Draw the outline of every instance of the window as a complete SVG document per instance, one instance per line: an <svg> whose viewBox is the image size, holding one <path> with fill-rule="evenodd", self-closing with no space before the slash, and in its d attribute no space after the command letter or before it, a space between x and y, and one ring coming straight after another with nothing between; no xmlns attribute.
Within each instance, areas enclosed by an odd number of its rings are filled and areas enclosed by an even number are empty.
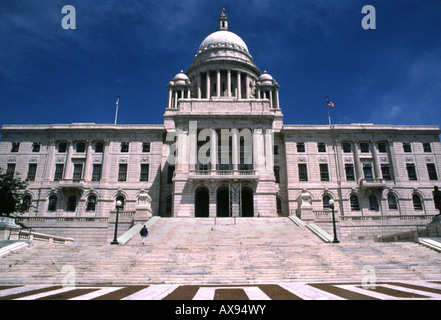
<svg viewBox="0 0 441 320"><path fill-rule="evenodd" d="M430 180L438 180L437 174L436 170L435 165L434 163L426 163L429 177Z"/></svg>
<svg viewBox="0 0 441 320"><path fill-rule="evenodd" d="M27 181L35 181L37 166L37 164L35 163L30 163L28 168Z"/></svg>
<svg viewBox="0 0 441 320"><path fill-rule="evenodd" d="M409 180L414 181L418 180L417 179L416 171L415 166L414 164L406 164L406 168L408 173L408 176Z"/></svg>
<svg viewBox="0 0 441 320"><path fill-rule="evenodd" d="M373 180L373 176L372 167L370 164L364 164L363 167L364 174L364 178L367 180Z"/></svg>
<svg viewBox="0 0 441 320"><path fill-rule="evenodd" d="M74 163L73 180L74 181L79 181L83 178L82 177L83 164L77 164L79 163L75 164Z"/></svg>
<svg viewBox="0 0 441 320"><path fill-rule="evenodd" d="M326 144L324 143L319 143L317 144L318 150L318 152L326 152Z"/></svg>
<svg viewBox="0 0 441 320"><path fill-rule="evenodd" d="M320 173L321 181L329 181L329 175L328 168L328 164L321 164L319 165L320 169Z"/></svg>
<svg viewBox="0 0 441 320"><path fill-rule="evenodd" d="M140 177L140 181L148 181L149 177L149 164L141 164L141 170Z"/></svg>
<svg viewBox="0 0 441 320"><path fill-rule="evenodd" d="M385 153L387 152L386 147L386 143L384 142L379 142L378 145L378 151L381 153Z"/></svg>
<svg viewBox="0 0 441 320"><path fill-rule="evenodd" d="M413 204L414 210L423 210L422 203L420 196L419 196L415 194L412 197Z"/></svg>
<svg viewBox="0 0 441 320"><path fill-rule="evenodd" d="M63 178L64 164L56 164L55 172L54 177L54 181L58 181L62 179Z"/></svg>
<svg viewBox="0 0 441 320"><path fill-rule="evenodd" d="M65 142L60 142L58 145L58 152L61 153L65 153L67 149L67 143Z"/></svg>
<svg viewBox="0 0 441 320"><path fill-rule="evenodd" d="M360 143L360 151L363 153L369 153L369 143L365 142L361 142L363 143Z"/></svg>
<svg viewBox="0 0 441 320"><path fill-rule="evenodd" d="M7 166L6 175L12 177L14 175L16 164L14 163L8 163Z"/></svg>
<svg viewBox="0 0 441 320"><path fill-rule="evenodd" d="M48 200L48 211L52 212L55 211L56 211L57 203L58 199L56 195L51 195Z"/></svg>
<svg viewBox="0 0 441 320"><path fill-rule="evenodd" d="M274 155L278 155L278 145L274 145L273 149L273 153Z"/></svg>
<svg viewBox="0 0 441 320"><path fill-rule="evenodd" d="M142 148L142 152L148 153L149 151L150 153L150 144L148 141L147 143L143 143Z"/></svg>
<svg viewBox="0 0 441 320"><path fill-rule="evenodd" d="M18 152L19 150L20 143L12 143L11 153L12 152Z"/></svg>
<svg viewBox="0 0 441 320"><path fill-rule="evenodd" d="M101 175L101 169L102 165L100 164L93 164L92 175L92 181L100 181Z"/></svg>
<svg viewBox="0 0 441 320"><path fill-rule="evenodd" d="M122 197L121 195L117 197L116 200L115 205L116 207L116 203L119 201L120 201L122 205L120 209L120 210L124 210L125 203L125 199L123 195Z"/></svg>
<svg viewBox="0 0 441 320"><path fill-rule="evenodd" d="M301 152L301 153L305 152L305 144L303 143L297 143L297 152Z"/></svg>
<svg viewBox="0 0 441 320"><path fill-rule="evenodd" d="M278 166L274 166L274 170L275 180L276 183L280 183L280 167Z"/></svg>
<svg viewBox="0 0 441 320"><path fill-rule="evenodd" d="M346 153L351 153L352 149L351 151L352 147L351 149L351 143L347 142L345 142L342 144L343 150L343 152Z"/></svg>
<svg viewBox="0 0 441 320"><path fill-rule="evenodd" d="M103 151L104 146L102 142L99 142L95 143L95 152L98 153L102 153Z"/></svg>
<svg viewBox="0 0 441 320"><path fill-rule="evenodd" d="M30 195L25 195L23 198L23 204L24 210L25 212L29 212L31 206L32 198Z"/></svg>
<svg viewBox="0 0 441 320"><path fill-rule="evenodd" d="M409 143L403 143L403 151L407 153L408 153L412 152L411 148L411 144Z"/></svg>
<svg viewBox="0 0 441 320"><path fill-rule="evenodd" d="M66 211L71 212L75 212L76 210L77 201L77 197L73 195L72 195L68 197L67 202Z"/></svg>
<svg viewBox="0 0 441 320"><path fill-rule="evenodd" d="M84 153L85 152L86 144L83 142L78 142L76 145L76 152L80 153Z"/></svg>
<svg viewBox="0 0 441 320"><path fill-rule="evenodd" d="M396 197L394 195L390 194L387 199L388 199L388 206L389 210L396 210L398 209Z"/></svg>
<svg viewBox="0 0 441 320"><path fill-rule="evenodd" d="M298 164L299 174L299 181L308 181L307 166L306 164Z"/></svg>
<svg viewBox="0 0 441 320"><path fill-rule="evenodd" d="M119 164L119 170L118 177L118 181L126 181L127 177L127 164Z"/></svg>
<svg viewBox="0 0 441 320"><path fill-rule="evenodd" d="M384 180L392 180L391 174L390 172L390 168L388 164L382 164L381 166L382 176Z"/></svg>
<svg viewBox="0 0 441 320"><path fill-rule="evenodd" d="M351 210L355 211L359 211L360 209L358 196L356 195L352 195L351 194L350 199Z"/></svg>
<svg viewBox="0 0 441 320"><path fill-rule="evenodd" d="M129 143L125 142L122 142L120 146L120 152L125 152L123 153L129 152Z"/></svg>
<svg viewBox="0 0 441 320"><path fill-rule="evenodd" d="M32 152L40 152L41 143L33 143L32 148Z"/></svg>
<svg viewBox="0 0 441 320"><path fill-rule="evenodd" d="M175 166L168 166L167 179L167 183L173 183L173 177L175 169Z"/></svg>
<svg viewBox="0 0 441 320"><path fill-rule="evenodd" d="M345 164L346 177L347 181L354 181L355 179L354 171L354 167L353 164Z"/></svg>
<svg viewBox="0 0 441 320"><path fill-rule="evenodd" d="M379 206L377 197L374 195L370 195L369 198L369 209L373 211L379 211Z"/></svg>
<svg viewBox="0 0 441 320"><path fill-rule="evenodd" d="M323 209L331 209L329 201L331 200L331 197L327 195L323 196L322 203L323 201Z"/></svg>
<svg viewBox="0 0 441 320"><path fill-rule="evenodd" d="M279 216L283 214L282 206L282 202L280 198L278 196L276 199L276 205L277 213Z"/></svg>
<svg viewBox="0 0 441 320"><path fill-rule="evenodd" d="M92 195L91 195L87 198L87 202L86 211L95 211L96 205L96 196Z"/></svg>
<svg viewBox="0 0 441 320"><path fill-rule="evenodd" d="M423 143L423 146L424 152L430 152L428 153L432 152L430 143Z"/></svg>

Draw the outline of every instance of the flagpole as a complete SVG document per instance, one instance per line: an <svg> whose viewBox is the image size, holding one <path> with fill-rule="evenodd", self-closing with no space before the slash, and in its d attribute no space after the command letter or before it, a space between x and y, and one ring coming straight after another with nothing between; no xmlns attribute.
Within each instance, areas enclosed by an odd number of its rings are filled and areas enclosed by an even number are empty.
<svg viewBox="0 0 441 320"><path fill-rule="evenodd" d="M331 123L330 112L329 103L328 96L326 96L326 101L328 112L328 116L329 124L331 127Z"/></svg>
<svg viewBox="0 0 441 320"><path fill-rule="evenodd" d="M116 126L117 122L118 109L119 103L119 99L120 95L118 93L117 98L116 106L115 121L114 123Z"/></svg>

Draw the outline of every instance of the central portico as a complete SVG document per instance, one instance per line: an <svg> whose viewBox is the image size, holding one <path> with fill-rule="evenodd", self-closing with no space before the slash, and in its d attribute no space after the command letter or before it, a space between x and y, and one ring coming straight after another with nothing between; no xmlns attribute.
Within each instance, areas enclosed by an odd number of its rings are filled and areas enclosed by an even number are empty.
<svg viewBox="0 0 441 320"><path fill-rule="evenodd" d="M283 116L279 107L278 84L267 72L261 73L255 64L246 44L241 38L229 30L227 17L224 10L219 18L219 29L203 40L192 64L185 74L182 70L168 85L169 91L168 107L164 115L164 120L170 152L167 162L173 181L172 204L168 206L172 216L205 217L253 217L277 214L276 205L277 190L273 156L274 140L274 133L279 132L283 124Z"/></svg>

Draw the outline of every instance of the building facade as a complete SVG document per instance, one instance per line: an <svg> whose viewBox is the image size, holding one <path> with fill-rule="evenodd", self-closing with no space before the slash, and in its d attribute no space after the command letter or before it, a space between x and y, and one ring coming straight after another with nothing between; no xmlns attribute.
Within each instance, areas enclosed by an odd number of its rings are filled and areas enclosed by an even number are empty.
<svg viewBox="0 0 441 320"><path fill-rule="evenodd" d="M330 200L334 200L340 234L349 239L359 239L404 230L429 223L437 213L432 198L433 187L439 183L441 156L440 129L435 126L401 126L362 124L340 125L285 125L279 99L279 85L266 71L262 73L255 64L245 42L228 28L228 17L223 12L219 18L219 28L202 42L189 69L176 75L168 85L168 104L165 109L163 125L112 125L88 123L76 123L64 125L4 125L1 130L0 167L10 173L18 173L29 182L25 200L30 204L29 210L22 218L23 222L37 230L81 237L105 239L112 228L116 201L122 201L123 228L128 228L136 216L140 195L147 193L152 199L151 208L154 215L165 217L274 217L296 215L307 221L318 223L326 229L330 228Z"/></svg>

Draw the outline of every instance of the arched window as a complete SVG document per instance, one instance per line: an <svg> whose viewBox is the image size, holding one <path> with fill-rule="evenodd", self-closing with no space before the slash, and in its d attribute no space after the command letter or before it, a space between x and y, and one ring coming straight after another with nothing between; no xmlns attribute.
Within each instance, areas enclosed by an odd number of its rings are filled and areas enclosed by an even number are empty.
<svg viewBox="0 0 441 320"><path fill-rule="evenodd" d="M351 194L350 199L351 210L355 211L359 211L360 209L358 196L356 195L352 195Z"/></svg>
<svg viewBox="0 0 441 320"><path fill-rule="evenodd" d="M413 204L414 210L423 210L422 203L420 196L416 194L415 193L412 197Z"/></svg>
<svg viewBox="0 0 441 320"><path fill-rule="evenodd" d="M74 195L72 195L68 197L67 202L66 211L71 212L75 212L76 210L77 201L77 197Z"/></svg>
<svg viewBox="0 0 441 320"><path fill-rule="evenodd" d="M95 211L96 205L97 200L95 195L90 195L87 199L87 204L86 211Z"/></svg>
<svg viewBox="0 0 441 320"><path fill-rule="evenodd" d="M29 212L32 200L32 197L29 195L25 195L23 198L23 204L24 210L25 212Z"/></svg>
<svg viewBox="0 0 441 320"><path fill-rule="evenodd" d="M115 206L116 206L116 202L121 201L122 205L120 209L120 210L124 210L125 203L125 199L124 196L121 195L117 197L116 198Z"/></svg>
<svg viewBox="0 0 441 320"><path fill-rule="evenodd" d="M52 195L49 197L48 204L48 211L56 211L57 203L58 199L56 195Z"/></svg>
<svg viewBox="0 0 441 320"><path fill-rule="evenodd" d="M397 200L395 196L396 195L390 194L389 193L387 200L388 198L388 204L389 210L396 210L398 209Z"/></svg>
<svg viewBox="0 0 441 320"><path fill-rule="evenodd" d="M323 209L329 209L331 208L329 202L331 199L331 197L327 195L325 195L322 200L323 202Z"/></svg>
<svg viewBox="0 0 441 320"><path fill-rule="evenodd" d="M370 195L369 198L369 206L370 210L375 211L379 211L379 206L377 197L374 195Z"/></svg>

